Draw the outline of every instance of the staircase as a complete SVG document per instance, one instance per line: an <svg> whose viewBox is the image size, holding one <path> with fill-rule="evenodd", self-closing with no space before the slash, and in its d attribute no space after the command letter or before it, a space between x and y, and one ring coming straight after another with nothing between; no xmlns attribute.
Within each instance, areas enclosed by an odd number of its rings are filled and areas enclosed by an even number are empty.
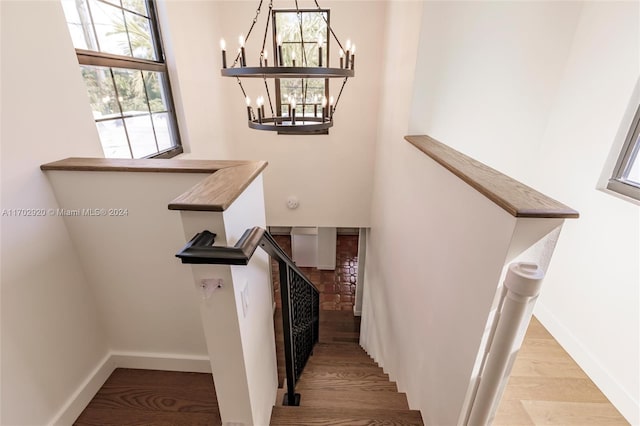
<svg viewBox="0 0 640 426"><path fill-rule="evenodd" d="M383 425L423 425L420 412L409 408L405 394L397 391L396 385L357 343L359 332L359 318L354 318L352 312L342 311L321 311L320 324L320 341L316 345L296 386L296 392L301 393L301 404L297 407L275 405L272 414L270 425Z"/></svg>
<svg viewBox="0 0 640 426"><path fill-rule="evenodd" d="M182 259L182 263L208 264L247 265L256 249L260 247L270 255L275 265L280 305L274 316L278 383L284 385L276 402L286 400L286 406L276 405L272 411L270 425L423 425L420 412L409 409L406 395L397 391L397 387L359 346L360 322L351 311L320 311L320 289L313 284L268 231L258 227L247 229L234 247L214 246L215 234L206 230L195 235L176 256Z"/></svg>

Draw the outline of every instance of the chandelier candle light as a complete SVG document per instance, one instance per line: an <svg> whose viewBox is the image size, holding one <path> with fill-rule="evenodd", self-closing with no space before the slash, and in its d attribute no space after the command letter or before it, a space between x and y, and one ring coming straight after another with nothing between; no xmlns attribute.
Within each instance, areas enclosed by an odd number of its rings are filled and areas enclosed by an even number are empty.
<svg viewBox="0 0 640 426"><path fill-rule="evenodd" d="M220 44L220 45L222 52L222 68L227 68L226 53L226 43L224 39L221 39Z"/></svg>
<svg viewBox="0 0 640 426"><path fill-rule="evenodd" d="M283 38L279 35L275 39L273 66L269 66L266 44L269 25L275 25L276 21L273 8L273 0L270 0L262 44L256 49L251 48L248 52L259 52L257 66L251 66L247 61L245 46L249 40L260 13L264 0L260 0L259 6L246 37L242 34L238 37L239 46L238 53L230 67L227 63L225 39L220 40L222 59L221 76L236 78L246 102L248 125L251 129L275 131L286 134L313 134L324 133L333 126L333 119L342 93L348 79L355 76L355 45L348 39L344 47L329 24L328 11L321 9L318 0L314 0L317 10L305 10L304 13L318 13L326 25L327 35L331 36L325 41L321 33L317 36L317 66L312 63L316 62L305 49L305 42L312 47L314 43L310 40L305 41L303 34L318 31L304 28L305 22L295 0L295 8L299 21L300 32L295 41L289 42L302 45L302 57L297 59L295 50L290 50L289 63L285 63L283 52ZM280 79L300 79L302 83L300 93L290 95L288 102L288 115L274 109L269 81L274 87ZM318 95L307 95L307 78L328 81L328 79L344 79L336 98L329 96L328 86L325 86L325 95L321 98L322 114L318 116ZM262 79L265 87L256 95L257 117L254 115L250 98L246 92L242 82L247 78ZM331 68L330 63L330 47L333 42L338 48L339 68ZM270 117L265 113L265 98L264 94L267 100L270 112ZM297 100L301 99L301 113L297 116ZM280 97L280 90L275 91ZM307 108L313 105L312 111Z"/></svg>

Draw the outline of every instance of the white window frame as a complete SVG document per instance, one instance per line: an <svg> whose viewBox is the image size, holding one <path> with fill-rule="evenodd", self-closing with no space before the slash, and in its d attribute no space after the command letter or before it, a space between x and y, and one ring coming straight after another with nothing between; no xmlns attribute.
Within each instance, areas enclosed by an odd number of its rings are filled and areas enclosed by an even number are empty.
<svg viewBox="0 0 640 426"><path fill-rule="evenodd" d="M79 65L98 67L109 70L113 79L113 69L134 70L155 72L163 75L164 79L161 84L165 90L167 111L163 111L168 115L172 142L175 144L169 148L161 149L158 145L156 131L152 120L152 127L156 144L156 151L142 158L171 158L184 152L178 126L176 110L171 87L169 72L164 51L163 42L160 30L160 24L156 6L156 0L144 0L149 16L143 16L149 20L152 40L157 60L150 60L95 51L75 48ZM131 13L138 14L137 12L126 8L123 4L118 5L107 0L96 0L96 1ZM126 133L127 144L132 158L135 158L130 135ZM91 16L91 31L95 32L95 25ZM96 119L96 124L106 120ZM150 117L154 114L150 109L149 113ZM124 114L119 119L127 118Z"/></svg>
<svg viewBox="0 0 640 426"><path fill-rule="evenodd" d="M628 179L629 172L634 161L640 161L640 103L636 109L635 114L614 168L611 177L608 182L606 188L615 192L634 199L640 202L640 185Z"/></svg>

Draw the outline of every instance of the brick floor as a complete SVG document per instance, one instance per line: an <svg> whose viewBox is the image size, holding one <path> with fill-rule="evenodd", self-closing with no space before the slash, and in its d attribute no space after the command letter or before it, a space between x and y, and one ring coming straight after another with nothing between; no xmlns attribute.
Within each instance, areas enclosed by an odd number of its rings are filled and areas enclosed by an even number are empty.
<svg viewBox="0 0 640 426"><path fill-rule="evenodd" d="M304 267L300 268L321 292L320 300L321 310L352 310L354 301L357 276L357 264L358 236L344 235L337 235L336 270L320 270L316 268ZM278 308L280 307L279 272L277 263L272 260L272 270L276 303ZM291 237L286 235L274 236L277 242L290 257L291 255Z"/></svg>

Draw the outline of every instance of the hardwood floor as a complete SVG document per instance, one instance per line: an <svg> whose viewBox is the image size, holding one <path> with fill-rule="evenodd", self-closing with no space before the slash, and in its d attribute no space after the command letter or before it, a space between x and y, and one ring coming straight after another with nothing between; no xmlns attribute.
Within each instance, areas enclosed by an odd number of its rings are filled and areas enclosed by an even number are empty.
<svg viewBox="0 0 640 426"><path fill-rule="evenodd" d="M79 426L154 425L160 426L179 425L221 425L221 423L213 381L211 374L132 369L116 369L79 417L74 424Z"/></svg>
<svg viewBox="0 0 640 426"><path fill-rule="evenodd" d="M303 394L301 407L274 407L274 425L369 425L374 424L401 425L422 424L418 412L407 410L406 401L386 375L357 345L360 320L346 311L322 311L320 341L298 384L298 390ZM493 424L497 426L566 425L627 425L626 421L553 338L534 318L529 328ZM212 377L208 374L144 370L117 369L108 380L77 420L75 425L221 425ZM325 406L326 401L333 401L334 410L328 411Z"/></svg>
<svg viewBox="0 0 640 426"><path fill-rule="evenodd" d="M514 365L510 379L495 417L493 426L570 425L629 425L626 421L574 361L534 317L531 322L521 349Z"/></svg>
<svg viewBox="0 0 640 426"><path fill-rule="evenodd" d="M421 425L420 412L408 410L405 396L396 392L396 386L359 346L360 318L351 315L353 269L357 256L357 240L343 238L337 257L339 268L333 273L308 269L328 302L323 303L320 320L320 340L297 385L297 391L303 395L300 407L274 407L272 425ZM624 425L628 423L538 321L534 318L530 325L493 424L499 426ZM221 425L212 376L208 374L144 370L117 369L111 376L76 421L75 425L162 425ZM278 310L274 319L276 333L279 385L284 386L284 354L282 346L282 323ZM279 243L290 251L290 238L282 237ZM280 390L277 403L281 403L284 390Z"/></svg>

